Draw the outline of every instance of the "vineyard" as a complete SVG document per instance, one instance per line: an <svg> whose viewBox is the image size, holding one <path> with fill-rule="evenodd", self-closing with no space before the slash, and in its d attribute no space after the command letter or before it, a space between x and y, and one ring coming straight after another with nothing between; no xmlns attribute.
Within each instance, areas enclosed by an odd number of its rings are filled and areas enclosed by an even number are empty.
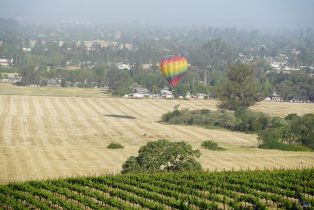
<svg viewBox="0 0 314 210"><path fill-rule="evenodd" d="M4 185L0 186L0 208L9 209L109 209L222 209L313 209L314 205L314 168L298 170L280 170L232 171L191 173L157 174L137 174L110 176L86 177L41 181L33 181L29 182Z"/></svg>

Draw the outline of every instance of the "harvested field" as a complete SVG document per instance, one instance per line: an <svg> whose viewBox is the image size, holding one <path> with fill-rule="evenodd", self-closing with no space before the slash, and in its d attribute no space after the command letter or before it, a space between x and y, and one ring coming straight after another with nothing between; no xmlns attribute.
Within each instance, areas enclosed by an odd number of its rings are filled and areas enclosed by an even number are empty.
<svg viewBox="0 0 314 210"><path fill-rule="evenodd" d="M256 135L220 130L212 130L194 126L170 125L158 123L162 114L173 109L175 105L180 104L180 108L199 109L203 108L216 109L217 101L207 100L166 100L144 99L140 100L113 98L64 97L17 95L0 95L0 183L15 180L44 179L51 177L112 173L114 169L120 170L122 163L131 155L136 155L139 147L150 141L161 139L176 141L184 140L192 144L194 148L199 148L202 142L209 139L216 141L220 146L225 147L227 151L212 151L202 150L201 163L205 169L231 169L263 167L289 167L314 166L314 153L308 152L287 152L272 150L265 150L257 149ZM314 112L314 104L299 104L297 109L294 104L286 103L274 103L270 107L268 102L263 102L251 108L256 111L264 111L271 114L283 116L292 111L301 114L308 112ZM118 142L125 147L121 150L111 150L106 148L110 142Z"/></svg>
<svg viewBox="0 0 314 210"><path fill-rule="evenodd" d="M298 103L280 102L265 101L257 103L255 106L254 105L251 109L251 110L260 112L264 112L274 116L277 116L284 117L291 113L295 113L299 115L302 115L308 113L313 113L314 111L314 104L312 103Z"/></svg>
<svg viewBox="0 0 314 210"><path fill-rule="evenodd" d="M44 87L37 87L21 86L17 86L9 84L4 83L0 83L0 95L22 95L51 96L55 96L70 97L68 96L77 97L105 97L106 95L100 89L96 88L72 88Z"/></svg>

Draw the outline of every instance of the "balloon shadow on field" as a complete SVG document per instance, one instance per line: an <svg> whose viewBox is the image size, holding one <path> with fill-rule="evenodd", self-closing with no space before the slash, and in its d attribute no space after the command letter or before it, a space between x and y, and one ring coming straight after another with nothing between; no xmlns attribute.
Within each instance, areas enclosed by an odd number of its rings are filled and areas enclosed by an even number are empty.
<svg viewBox="0 0 314 210"><path fill-rule="evenodd" d="M126 115L117 115L107 114L103 116L118 118L127 119L137 119L135 117Z"/></svg>

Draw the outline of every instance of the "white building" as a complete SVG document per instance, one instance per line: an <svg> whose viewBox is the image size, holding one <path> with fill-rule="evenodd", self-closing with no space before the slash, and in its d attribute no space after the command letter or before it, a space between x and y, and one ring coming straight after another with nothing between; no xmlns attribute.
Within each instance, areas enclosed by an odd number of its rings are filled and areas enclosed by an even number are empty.
<svg viewBox="0 0 314 210"><path fill-rule="evenodd" d="M172 91L171 91L167 89L162 89L161 92L162 97L166 98L167 99L174 98Z"/></svg>
<svg viewBox="0 0 314 210"><path fill-rule="evenodd" d="M37 41L35 40L30 40L30 42L29 43L31 48L35 47L35 46L37 43Z"/></svg>
<svg viewBox="0 0 314 210"><path fill-rule="evenodd" d="M26 48L24 46L22 50L25 52L31 52L31 48Z"/></svg>
<svg viewBox="0 0 314 210"><path fill-rule="evenodd" d="M148 69L152 68L153 65L151 64L143 64L142 66L143 70L150 70Z"/></svg>
<svg viewBox="0 0 314 210"><path fill-rule="evenodd" d="M131 65L129 64L121 63L117 63L117 66L119 70L129 70L130 72L131 68Z"/></svg>
<svg viewBox="0 0 314 210"><path fill-rule="evenodd" d="M10 66L11 64L11 62L7 59L0 59L0 66Z"/></svg>
<svg viewBox="0 0 314 210"><path fill-rule="evenodd" d="M58 42L58 46L61 47L62 47L64 43L65 42L61 40L59 41Z"/></svg>
<svg viewBox="0 0 314 210"><path fill-rule="evenodd" d="M129 50L132 50L133 49L133 45L128 43L124 44L124 47Z"/></svg>

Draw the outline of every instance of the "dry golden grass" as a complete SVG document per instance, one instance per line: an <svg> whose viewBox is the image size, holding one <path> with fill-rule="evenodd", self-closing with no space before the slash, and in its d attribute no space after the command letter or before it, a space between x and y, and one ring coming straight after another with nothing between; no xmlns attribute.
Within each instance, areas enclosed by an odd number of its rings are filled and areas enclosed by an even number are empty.
<svg viewBox="0 0 314 210"><path fill-rule="evenodd" d="M313 113L314 111L314 104L312 103L296 103L282 102L264 101L258 103L250 109L254 111L263 112L267 113L271 115L284 117L288 115L288 114L295 113L299 115L302 115L308 113Z"/></svg>
<svg viewBox="0 0 314 210"><path fill-rule="evenodd" d="M314 153L302 152L288 152L257 149L256 135L252 135L235 132L219 130L211 130L193 126L169 125L158 123L162 114L173 109L175 105L180 104L180 108L198 109L205 108L216 109L217 101L207 100L180 101L176 100L155 100L145 99L141 100L112 98L62 97L46 96L0 95L0 182L6 182L12 180L44 179L52 177L112 173L114 168L119 171L123 162L131 155L136 155L139 148L147 142L160 139L168 139L172 141L184 140L192 144L194 148L199 148L202 142L209 139L216 141L220 146L225 147L227 151L210 151L201 149L202 153L200 160L205 169L235 169L251 167L277 167L314 166ZM314 112L314 104L298 104L299 109L295 109L295 104L281 104L273 103L270 107L268 102L262 102L251 109L259 111L265 111L271 114L284 115L288 114L291 110L300 114L307 112ZM125 147L121 150L110 150L105 147L112 142L118 142Z"/></svg>
<svg viewBox="0 0 314 210"><path fill-rule="evenodd" d="M106 95L102 93L99 89L95 88L68 88L46 87L37 87L21 86L17 86L9 84L4 83L0 83L0 95L21 95L46 96L79 97L105 97Z"/></svg>

